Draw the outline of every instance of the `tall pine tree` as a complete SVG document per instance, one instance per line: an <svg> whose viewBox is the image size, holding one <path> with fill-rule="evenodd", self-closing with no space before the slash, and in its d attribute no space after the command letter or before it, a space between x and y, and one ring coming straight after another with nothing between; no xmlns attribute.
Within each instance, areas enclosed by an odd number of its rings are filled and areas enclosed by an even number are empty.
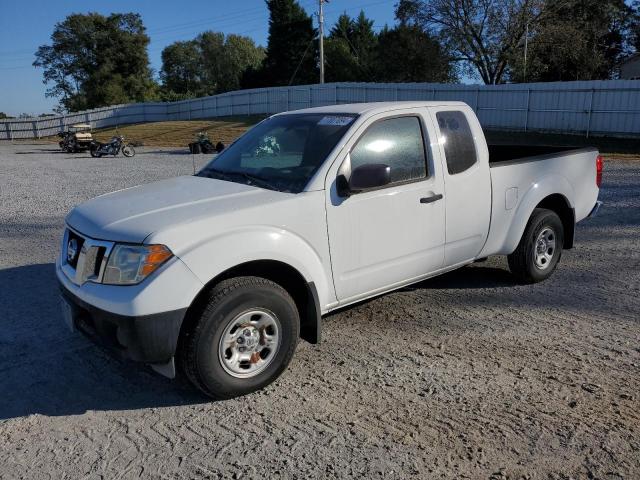
<svg viewBox="0 0 640 480"><path fill-rule="evenodd" d="M261 70L255 77L258 82L264 85L275 86L293 84L301 84L318 83L318 48L316 38L316 33L311 16L306 13L296 0L266 0L270 15L268 41L265 61Z"/></svg>
<svg viewBox="0 0 640 480"><path fill-rule="evenodd" d="M352 19L348 14L342 13L331 30L326 43L327 81L373 81L375 68L375 52L378 38L373 30L373 21L367 18L362 10L356 19Z"/></svg>

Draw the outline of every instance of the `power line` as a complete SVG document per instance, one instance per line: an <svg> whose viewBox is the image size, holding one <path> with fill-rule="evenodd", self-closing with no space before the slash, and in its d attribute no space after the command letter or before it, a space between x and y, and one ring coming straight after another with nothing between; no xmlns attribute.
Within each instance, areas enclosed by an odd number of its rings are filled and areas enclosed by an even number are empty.
<svg viewBox="0 0 640 480"><path fill-rule="evenodd" d="M196 35L203 32L199 32L185 31L192 28L206 25L214 20L216 24L211 27L225 27L235 24L240 18L250 23L262 19L264 15L264 7L259 8L244 9L231 12L206 19L201 19L149 30L145 33L155 35L150 39L152 43L161 40L168 41L168 42L181 40L192 35ZM367 2L350 6L346 8L339 7L326 9L323 13L331 13L340 11L349 12L371 6L392 3L397 0L381 0L383 1ZM31 55L21 56L20 53L31 51L24 49L22 50L8 51L0 52L0 57L9 56L16 54L11 60L29 60L34 57ZM305 0L298 3L305 7L310 7L318 1L323 3L329 0ZM17 65L13 66L0 67L0 69L7 70L29 68L33 65ZM262 29L262 26L236 33L238 35L255 32ZM149 53L163 49L165 47L156 47L147 49ZM154 36L158 33L172 33L173 35L161 36ZM184 34L174 35L181 30L185 30ZM257 12L252 15L246 16L254 12ZM262 13L257 14L258 11Z"/></svg>
<svg viewBox="0 0 640 480"><path fill-rule="evenodd" d="M307 53L310 47L313 43L315 39L312 38L306 48L301 59L296 68L288 84L290 87L299 69L302 64Z"/></svg>

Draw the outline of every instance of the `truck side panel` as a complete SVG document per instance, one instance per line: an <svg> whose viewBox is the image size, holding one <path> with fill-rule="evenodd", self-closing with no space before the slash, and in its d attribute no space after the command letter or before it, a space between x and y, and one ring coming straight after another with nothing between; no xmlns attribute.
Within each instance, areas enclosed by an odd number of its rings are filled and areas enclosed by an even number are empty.
<svg viewBox="0 0 640 480"><path fill-rule="evenodd" d="M480 256L512 253L517 246L531 214L538 204L547 197L554 194L563 195L570 207L574 209L576 222L586 218L596 202L598 194L596 182L595 159L598 152L594 149L582 149L563 154L535 157L525 160L495 165L491 167L492 195L492 207L491 224L488 239Z"/></svg>

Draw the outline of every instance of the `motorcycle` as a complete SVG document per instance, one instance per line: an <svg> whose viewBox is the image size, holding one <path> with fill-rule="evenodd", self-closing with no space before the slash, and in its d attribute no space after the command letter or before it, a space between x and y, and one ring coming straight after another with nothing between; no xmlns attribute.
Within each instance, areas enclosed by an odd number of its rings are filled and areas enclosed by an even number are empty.
<svg viewBox="0 0 640 480"><path fill-rule="evenodd" d="M72 152L72 149L70 149L70 133L68 132L60 132L56 135L62 139L59 142L60 149L66 152Z"/></svg>
<svg viewBox="0 0 640 480"><path fill-rule="evenodd" d="M135 150L131 144L124 144L125 137L120 135L112 138L108 143L94 142L91 147L90 152L92 157L99 158L105 155L112 155L115 157L121 150L125 157L133 157L135 154Z"/></svg>

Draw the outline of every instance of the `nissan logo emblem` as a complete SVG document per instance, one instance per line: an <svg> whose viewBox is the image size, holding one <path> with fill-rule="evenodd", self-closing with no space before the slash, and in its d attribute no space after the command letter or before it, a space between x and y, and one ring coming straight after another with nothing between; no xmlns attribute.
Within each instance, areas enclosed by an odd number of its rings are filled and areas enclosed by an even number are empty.
<svg viewBox="0 0 640 480"><path fill-rule="evenodd" d="M72 264L74 260L75 260L78 253L78 244L77 239L73 238L71 239L70 239L67 245L67 262Z"/></svg>

